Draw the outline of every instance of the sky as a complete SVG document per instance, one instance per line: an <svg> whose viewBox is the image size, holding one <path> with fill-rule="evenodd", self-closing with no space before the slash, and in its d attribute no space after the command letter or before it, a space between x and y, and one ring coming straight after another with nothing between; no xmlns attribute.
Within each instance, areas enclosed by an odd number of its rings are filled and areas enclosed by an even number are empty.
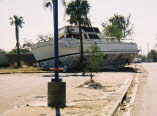
<svg viewBox="0 0 157 116"><path fill-rule="evenodd" d="M116 13L122 15L126 17L130 14L131 14L131 22L134 26L134 33L132 37L137 44L139 49L142 49L142 54L147 54L148 50L154 49L157 42L157 12L156 14L157 9L156 4L157 6L157 0L88 0L90 4L91 7L89 15L90 18L93 26L98 27L102 32L102 28L101 24L106 21ZM12 17L13 15L22 16L24 19L25 24L24 24L22 29L20 29L20 41L21 45L26 41L30 41L37 42L38 35L44 34L48 34L53 32L53 19L52 14L50 10L43 7L44 0L0 0L0 48L5 49L3 50L9 51L13 48L14 48L16 43L15 34L15 27L10 25L10 22L9 17ZM61 0L59 0L59 28L68 25L67 20L68 17L64 14L65 10L63 6L62 5ZM67 0L68 3L71 0Z"/></svg>

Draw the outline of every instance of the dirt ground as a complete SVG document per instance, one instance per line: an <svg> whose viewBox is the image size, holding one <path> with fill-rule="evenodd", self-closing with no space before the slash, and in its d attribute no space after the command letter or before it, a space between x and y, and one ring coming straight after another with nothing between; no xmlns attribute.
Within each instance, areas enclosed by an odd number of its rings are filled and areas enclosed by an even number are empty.
<svg viewBox="0 0 157 116"><path fill-rule="evenodd" d="M63 73L62 72L61 77L65 83L66 81L67 87L67 103L67 107L66 107L62 109L58 109L46 107L30 107L25 106L28 104L41 103L39 102L47 104L47 83L51 81L53 74L49 73L22 74L6 74L0 75L0 110L0 114L2 114L5 116L54 116L59 113L60 114L64 116L102 116L107 115L110 110L113 106L116 100L116 95L120 94L123 90L123 86L128 84L128 81L132 78L133 74L134 73L126 72L103 72L95 74L94 80L101 83L104 87L103 89L98 89L82 88L78 87L79 85L83 83L89 79L89 76L82 76L78 73L74 74L75 73Z"/></svg>

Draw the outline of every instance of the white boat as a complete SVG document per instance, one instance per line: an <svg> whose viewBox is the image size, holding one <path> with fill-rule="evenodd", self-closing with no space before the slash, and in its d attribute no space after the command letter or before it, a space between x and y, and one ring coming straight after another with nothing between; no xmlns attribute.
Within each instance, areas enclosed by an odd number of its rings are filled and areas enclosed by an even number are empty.
<svg viewBox="0 0 157 116"><path fill-rule="evenodd" d="M92 27L82 27L83 45L84 51L94 43L98 44L97 45L100 49L100 51L104 53L104 61L102 64L102 68L122 68L123 66L132 62L139 51L136 43L128 42L120 42L116 40L112 37L103 37L98 28ZM80 45L79 32L79 28L76 26L66 26L60 29L59 30L59 66L61 67L65 67L68 69L76 68L79 66L80 62ZM54 40L49 40L51 41L41 42L33 45L32 47L32 51L40 67L46 68L50 68L54 67ZM86 53L84 53L85 55L86 57Z"/></svg>

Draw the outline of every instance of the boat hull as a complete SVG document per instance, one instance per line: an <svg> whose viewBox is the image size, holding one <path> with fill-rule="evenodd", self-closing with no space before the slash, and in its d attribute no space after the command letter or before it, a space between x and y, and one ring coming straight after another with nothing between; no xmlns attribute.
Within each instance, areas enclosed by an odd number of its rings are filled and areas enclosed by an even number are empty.
<svg viewBox="0 0 157 116"><path fill-rule="evenodd" d="M104 53L104 57L103 62L101 67L104 68L122 68L124 65L132 62L134 58L138 53L138 51L136 43L131 43L113 42L104 42L101 40L98 40L94 41L84 41L83 43L85 57L87 56L86 49L90 47L92 44L96 43L102 53ZM67 69L71 69L79 67L80 61L80 45L79 41L75 40L71 41L66 41L66 42L63 40L59 42L59 66L62 67L66 67ZM53 41L47 41L49 42L44 42L36 44L32 46L32 51L40 67L46 68L50 68L54 67L54 46Z"/></svg>

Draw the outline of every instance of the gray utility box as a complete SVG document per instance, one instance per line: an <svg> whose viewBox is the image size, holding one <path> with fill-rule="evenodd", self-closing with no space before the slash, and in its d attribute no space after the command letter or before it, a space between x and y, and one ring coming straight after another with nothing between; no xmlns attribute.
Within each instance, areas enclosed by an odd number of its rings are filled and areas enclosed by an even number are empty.
<svg viewBox="0 0 157 116"><path fill-rule="evenodd" d="M61 107L65 107L66 105L66 82L48 82L48 106L53 107L57 107L57 106Z"/></svg>

